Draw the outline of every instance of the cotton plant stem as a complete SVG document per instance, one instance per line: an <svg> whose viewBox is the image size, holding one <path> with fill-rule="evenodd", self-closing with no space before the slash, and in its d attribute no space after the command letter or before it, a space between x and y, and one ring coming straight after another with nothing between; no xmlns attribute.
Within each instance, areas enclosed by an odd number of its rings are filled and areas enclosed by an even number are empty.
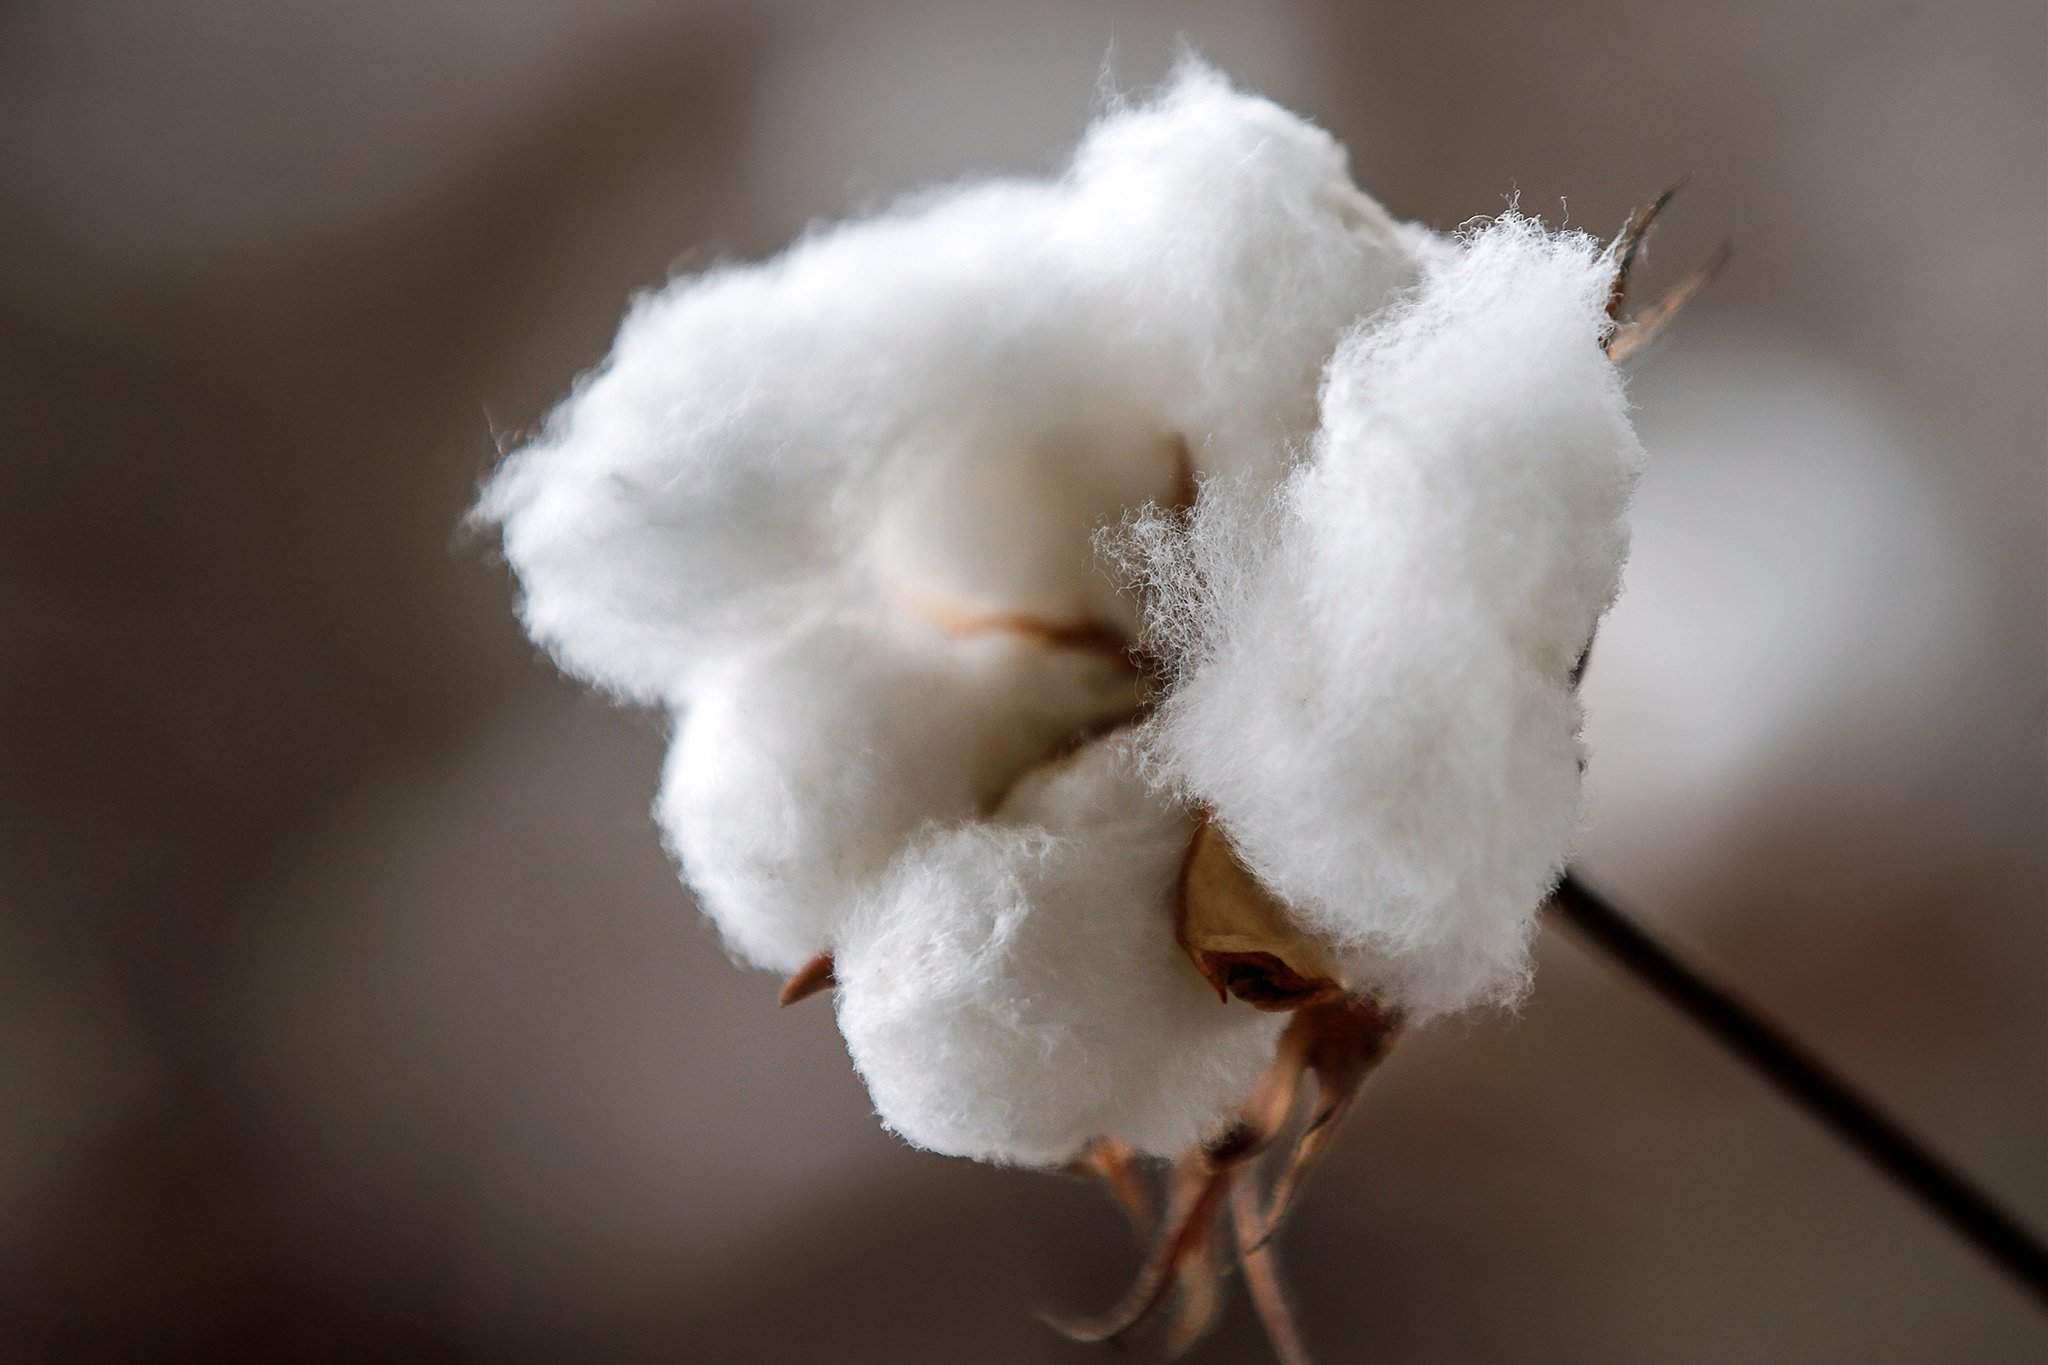
<svg viewBox="0 0 2048 1365"><path fill-rule="evenodd" d="M1784 1033L1680 959L1608 899L1574 874L1567 874L1551 903L1573 928L1651 990L1713 1036L1897 1184L1912 1193L1953 1230L2048 1305L2048 1248L1960 1173Z"/></svg>

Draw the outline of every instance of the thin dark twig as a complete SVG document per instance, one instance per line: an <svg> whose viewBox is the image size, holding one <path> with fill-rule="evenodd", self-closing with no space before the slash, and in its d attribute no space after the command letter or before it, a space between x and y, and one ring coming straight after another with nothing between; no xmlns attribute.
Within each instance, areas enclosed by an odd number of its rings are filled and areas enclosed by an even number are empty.
<svg viewBox="0 0 2048 1365"><path fill-rule="evenodd" d="M1871 1162L2044 1302L2048 1304L2048 1248L1973 1184L1796 1043L1728 993L1685 964L1608 899L1569 873L1551 902L1567 921L1639 980L1713 1036Z"/></svg>

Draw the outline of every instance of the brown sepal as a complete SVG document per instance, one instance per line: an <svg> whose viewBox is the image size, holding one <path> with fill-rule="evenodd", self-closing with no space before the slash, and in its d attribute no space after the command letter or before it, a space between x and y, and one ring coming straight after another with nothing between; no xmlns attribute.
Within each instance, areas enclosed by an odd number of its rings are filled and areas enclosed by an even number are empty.
<svg viewBox="0 0 2048 1365"><path fill-rule="evenodd" d="M1623 363L1639 353L1662 334L1680 311L1718 275L1732 257L1732 244L1724 241L1700 267L1630 319L1616 327L1604 347L1609 358L1617 364Z"/></svg>
<svg viewBox="0 0 2048 1365"><path fill-rule="evenodd" d="M988 635L1006 635L1045 648L1091 651L1126 659L1131 642L1119 626L1095 620L1062 621L1026 611L986 609L935 594L914 596L907 605L912 612L948 635L962 639Z"/></svg>
<svg viewBox="0 0 2048 1365"><path fill-rule="evenodd" d="M1322 944L1296 925L1283 906L1242 865L1219 828L1206 815L1199 819L1181 870L1178 892L1177 938L1197 968L1225 1002L1233 995L1260 1010L1286 1012L1340 1000L1344 995L1333 956Z"/></svg>
<svg viewBox="0 0 2048 1365"><path fill-rule="evenodd" d="M1227 1264L1217 1219L1215 1214L1178 1268L1174 1307L1161 1344L1161 1354L1168 1360L1176 1360L1211 1333L1220 1320L1225 1303L1223 1279Z"/></svg>
<svg viewBox="0 0 2048 1365"><path fill-rule="evenodd" d="M1631 215L1612 245L1617 264L1606 307L1607 317L1619 323L1625 307L1632 273L1642 248L1652 227L1673 198L1687 182L1683 178L1667 188L1648 205L1638 209Z"/></svg>
<svg viewBox="0 0 2048 1365"><path fill-rule="evenodd" d="M1256 1186L1247 1178L1233 1188L1230 1204L1237 1248L1249 1296L1279 1365L1310 1365L1310 1358L1293 1314L1269 1239L1265 1216L1260 1207Z"/></svg>
<svg viewBox="0 0 2048 1365"><path fill-rule="evenodd" d="M1730 243L1723 242L1705 263L1655 301L1624 321L1622 316L1628 297L1632 273L1646 238L1660 215L1684 183L1683 179L1669 187L1649 205L1634 212L1611 247L1617 263L1606 306L1607 317L1616 324L1602 340L1602 349L1616 365L1631 359L1660 335L1679 311L1717 275L1733 254ZM1583 671L1583 656L1573 678Z"/></svg>
<svg viewBox="0 0 2048 1365"><path fill-rule="evenodd" d="M1304 1034L1304 1066L1316 1079L1317 1099L1268 1201L1263 1228L1256 1245L1263 1245L1276 1231L1306 1179L1325 1156L1365 1082L1392 1045L1401 1023L1399 1015L1356 996L1301 1012L1290 1027Z"/></svg>
<svg viewBox="0 0 2048 1365"><path fill-rule="evenodd" d="M779 990L778 1006L786 1007L836 986L833 955L829 952L820 952L788 977Z"/></svg>
<svg viewBox="0 0 2048 1365"><path fill-rule="evenodd" d="M1123 1212L1139 1243L1143 1245L1150 1241L1153 1228L1151 1201L1139 1173L1135 1155L1126 1144L1107 1137L1096 1137L1068 1167L1071 1173L1100 1180Z"/></svg>
<svg viewBox="0 0 2048 1365"><path fill-rule="evenodd" d="M1230 1204L1238 1251L1256 1307L1282 1361L1298 1365L1306 1359L1267 1247L1289 1200L1322 1155L1364 1081L1392 1043L1400 1016L1354 996L1300 1009L1283 1032L1274 1060L1232 1125L1176 1163L1167 1217L1151 1252L1126 1294L1107 1312L1092 1317L1045 1314L1047 1322L1075 1340L1094 1342L1116 1340L1156 1316L1181 1292L1166 1344L1170 1352L1184 1349L1213 1326L1217 1305L1213 1265L1215 1221ZM1317 1102L1272 1198L1262 1205L1253 1183L1257 1158L1281 1135L1307 1076L1316 1080Z"/></svg>
<svg viewBox="0 0 2048 1365"><path fill-rule="evenodd" d="M1183 1158L1176 1166L1166 1221L1156 1244L1126 1294L1110 1310L1095 1316L1041 1313L1045 1322L1071 1339L1083 1342L1103 1342L1118 1339L1153 1316L1168 1300L1189 1261L1205 1258L1214 1218L1227 1192L1232 1171L1212 1169L1198 1153Z"/></svg>

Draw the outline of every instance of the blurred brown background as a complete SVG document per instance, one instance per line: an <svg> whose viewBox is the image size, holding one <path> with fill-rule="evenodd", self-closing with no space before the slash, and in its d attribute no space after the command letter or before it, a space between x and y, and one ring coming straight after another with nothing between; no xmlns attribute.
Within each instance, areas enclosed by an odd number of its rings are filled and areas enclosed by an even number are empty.
<svg viewBox="0 0 2048 1365"><path fill-rule="evenodd" d="M601 354L630 291L717 255L765 253L800 228L936 177L1050 166L1084 123L1105 57L1127 88L1158 79L1178 36L1350 142L1359 179L1398 212L1447 228L1519 191L1523 206L1603 232L1681 172L1695 176L1656 242L1651 288L1734 236L1737 263L1637 375L1650 474L1629 587L1589 682L1597 791L1586 865L1913 1122L2039 1226L2048 1226L2047 814L2048 20L2040 3L1101 4L382 0L298 5L15 0L0 31L0 1357L985 1362L1095 1360L1030 1320L1033 1307L1106 1303L1131 1266L1120 1226L1091 1189L912 1153L877 1131L823 1005L778 1014L770 980L731 969L684 900L647 817L661 727L577 693L521 641L503 569L456 528L481 471ZM1310 1335L1326 1362L2040 1361L2048 1328L2028 1301L1686 1027L1555 933L1524 1015L1442 1030L1398 1052L1284 1247ZM1242 1306L1201 1360L1260 1359Z"/></svg>

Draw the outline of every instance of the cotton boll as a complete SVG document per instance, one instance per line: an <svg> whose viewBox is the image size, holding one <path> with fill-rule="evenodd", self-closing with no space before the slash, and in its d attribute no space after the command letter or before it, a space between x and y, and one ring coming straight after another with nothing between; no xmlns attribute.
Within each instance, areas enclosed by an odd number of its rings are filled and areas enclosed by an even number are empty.
<svg viewBox="0 0 2048 1365"><path fill-rule="evenodd" d="M996 181L916 196L880 216L818 232L771 261L679 280L635 304L608 359L490 483L477 514L503 526L506 556L520 577L526 627L568 670L635 699L683 704L720 657L796 620L886 598L908 577L956 597L1114 615L1115 598L1085 551L1088 532L1126 507L1179 487L1161 452L1182 440L1203 473L1253 467L1275 476L1312 427L1316 371L1344 328L1414 277L1416 239L1350 184L1341 147L1315 127L1190 65L1156 102L1111 111L1084 139L1069 175L1052 182Z"/></svg>
<svg viewBox="0 0 2048 1365"><path fill-rule="evenodd" d="M1177 673L1149 740L1160 772L1209 806L1246 864L1309 928L1350 954L1351 983L1423 1017L1514 994L1523 980L1529 921L1561 869L1577 820L1580 754L1570 668L1615 589L1626 538L1622 517L1640 454L1613 369L1598 350L1611 267L1595 244L1509 215L1428 273L1417 296L1346 341L1331 362L1313 454L1269 503L1253 483L1211 486L1184 539L1155 518L1138 536L1154 567L1154 639Z"/></svg>
<svg viewBox="0 0 2048 1365"><path fill-rule="evenodd" d="M687 879L736 954L758 966L786 972L831 946L861 880L878 872L904 840L927 820L966 820L987 812L1020 773L1082 728L1128 714L1135 704L1135 679L1128 663L1102 652L1055 648L1010 634L956 641L933 629L866 621L828 621L734 658L707 675L679 726L655 812Z"/></svg>
<svg viewBox="0 0 2048 1365"><path fill-rule="evenodd" d="M1175 887L1194 827L1187 811L1144 784L1129 740L1111 738L1026 781L990 823L930 832L903 852L843 929L836 965L839 1024L883 1121L910 1142L942 1153L1017 1164L1052 1165L1070 1160L1095 1136L1110 1136L1149 1153L1177 1153L1214 1132L1246 1097L1271 1056L1281 1019L1217 1000L1175 941Z"/></svg>

